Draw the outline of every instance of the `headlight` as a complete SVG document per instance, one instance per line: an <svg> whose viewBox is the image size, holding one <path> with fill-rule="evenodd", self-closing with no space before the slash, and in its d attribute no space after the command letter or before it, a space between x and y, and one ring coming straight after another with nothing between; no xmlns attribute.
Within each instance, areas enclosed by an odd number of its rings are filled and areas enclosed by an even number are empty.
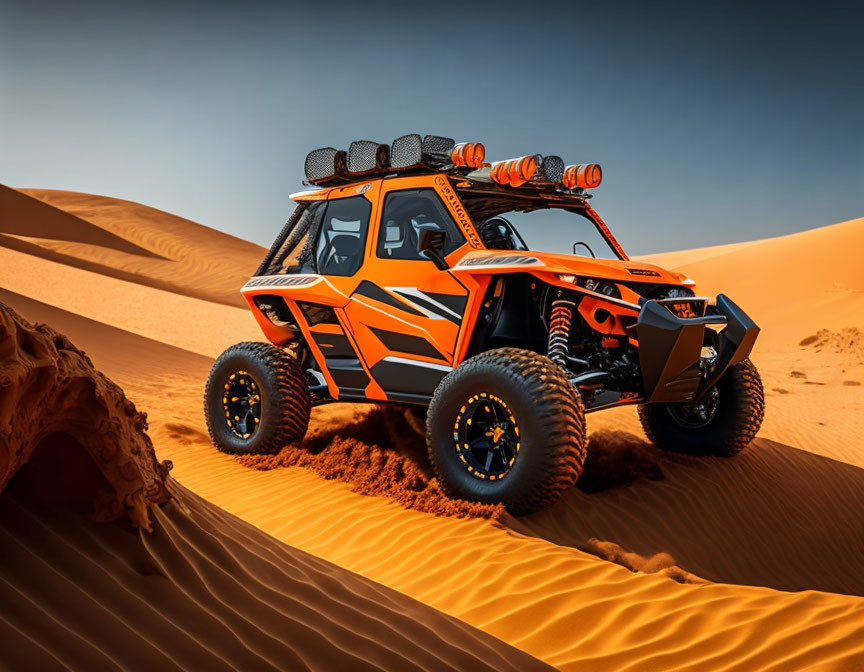
<svg viewBox="0 0 864 672"><path fill-rule="evenodd" d="M618 289L617 285L612 282L600 279L587 277L583 277L567 274L557 274L558 279L566 283L574 284L587 290L615 298L621 298L620 290Z"/></svg>
<svg viewBox="0 0 864 672"><path fill-rule="evenodd" d="M671 287L666 293L666 298L677 298L690 297L694 296L693 291L688 288L682 287Z"/></svg>

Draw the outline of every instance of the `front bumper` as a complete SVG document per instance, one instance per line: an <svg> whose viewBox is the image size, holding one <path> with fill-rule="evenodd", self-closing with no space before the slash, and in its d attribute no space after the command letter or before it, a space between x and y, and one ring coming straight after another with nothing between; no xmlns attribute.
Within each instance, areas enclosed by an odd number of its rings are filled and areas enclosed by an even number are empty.
<svg viewBox="0 0 864 672"><path fill-rule="evenodd" d="M728 368L748 358L760 329L740 308L721 293L716 299L716 305L708 307L703 317L679 318L663 305L653 300L645 301L642 305L635 328L643 386L643 397L647 403L695 403L716 384ZM702 358L702 348L709 345L714 348L716 356ZM706 330L707 325L726 325L720 331Z"/></svg>

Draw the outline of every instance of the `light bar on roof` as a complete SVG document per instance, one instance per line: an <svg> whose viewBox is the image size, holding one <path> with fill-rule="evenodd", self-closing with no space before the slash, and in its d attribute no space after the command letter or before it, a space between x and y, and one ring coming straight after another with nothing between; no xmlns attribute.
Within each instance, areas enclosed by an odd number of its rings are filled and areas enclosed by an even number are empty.
<svg viewBox="0 0 864 672"><path fill-rule="evenodd" d="M451 164L451 153L455 145L455 140L441 136L427 135L423 139L422 144L422 148L424 163L434 167L443 167Z"/></svg>
<svg viewBox="0 0 864 672"><path fill-rule="evenodd" d="M567 166L563 175L562 183L565 188L571 189L575 188L588 189L598 187L602 180L602 171L599 164L581 164Z"/></svg>
<svg viewBox="0 0 864 672"><path fill-rule="evenodd" d="M481 143L460 143L455 145L451 153L451 161L455 167L465 167L475 169L482 167L485 156L485 146Z"/></svg>
<svg viewBox="0 0 864 672"><path fill-rule="evenodd" d="M396 139L391 143L390 156L390 167L395 170L400 170L422 166L423 152L423 143L420 134L407 134Z"/></svg>
<svg viewBox="0 0 864 672"><path fill-rule="evenodd" d="M551 155L538 158L537 169L531 181L552 184L559 184L562 182L565 166L561 157L554 155Z"/></svg>
<svg viewBox="0 0 864 672"><path fill-rule="evenodd" d="M388 145L370 141L361 140L352 142L349 148L347 167L348 172L353 175L363 175L378 171L386 170L389 166L390 149Z"/></svg>
<svg viewBox="0 0 864 672"><path fill-rule="evenodd" d="M306 178L311 184L319 184L347 174L347 156L346 152L329 147L311 151L306 157L304 167Z"/></svg>
<svg viewBox="0 0 864 672"><path fill-rule="evenodd" d="M492 164L490 174L493 181L499 184L507 184L514 187L519 187L534 176L537 169L537 156L529 155L509 160L496 162Z"/></svg>
<svg viewBox="0 0 864 672"><path fill-rule="evenodd" d="M306 158L305 171L309 183L325 186L344 183L352 179L370 175L385 175L391 171L426 170L445 172L455 175L477 172L474 177L482 180L489 179L498 184L518 188L527 183L534 186L551 188L562 187L567 190L584 190L598 187L602 180L602 172L599 164L580 164L566 166L560 156L529 155L492 163L485 163L485 146L481 143L470 142L458 143L448 137L429 135L407 134L395 139L390 145L364 140L352 142L347 153L330 147L322 148L309 153Z"/></svg>
<svg viewBox="0 0 864 672"><path fill-rule="evenodd" d="M485 155L485 147L479 143L462 143L457 146L453 139L441 136L427 135L422 138L417 134L407 134L396 139L391 143L390 154L390 168L398 171L416 168L423 166L438 170L444 170L454 167L468 167L473 168L481 166Z"/></svg>

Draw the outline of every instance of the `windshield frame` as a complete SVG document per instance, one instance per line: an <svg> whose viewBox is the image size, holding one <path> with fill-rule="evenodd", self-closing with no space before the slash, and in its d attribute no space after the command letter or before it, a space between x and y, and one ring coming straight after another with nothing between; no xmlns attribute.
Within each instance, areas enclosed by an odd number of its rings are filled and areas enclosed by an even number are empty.
<svg viewBox="0 0 864 672"><path fill-rule="evenodd" d="M563 210L585 218L590 221L615 255L622 261L629 261L628 256L602 219L583 197L560 193L526 192L489 188L481 189L456 187L464 207L476 229L476 224L492 217L512 211L529 212L540 210ZM521 240L522 236L516 226L512 228Z"/></svg>

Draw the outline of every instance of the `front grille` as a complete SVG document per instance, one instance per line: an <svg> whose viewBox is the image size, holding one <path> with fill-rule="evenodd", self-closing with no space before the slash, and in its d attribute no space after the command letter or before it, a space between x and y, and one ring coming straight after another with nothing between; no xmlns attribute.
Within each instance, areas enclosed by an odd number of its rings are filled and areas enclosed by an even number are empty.
<svg viewBox="0 0 864 672"><path fill-rule="evenodd" d="M674 299L666 299L661 302L667 309L679 318L691 318L704 316L707 308L707 301L700 298L678 298Z"/></svg>
<svg viewBox="0 0 864 672"><path fill-rule="evenodd" d="M649 283L645 282L640 282L626 281L621 283L629 288L645 299L659 300L666 299L673 290L686 292L686 294L683 298L691 297L695 294L689 288L678 285Z"/></svg>

